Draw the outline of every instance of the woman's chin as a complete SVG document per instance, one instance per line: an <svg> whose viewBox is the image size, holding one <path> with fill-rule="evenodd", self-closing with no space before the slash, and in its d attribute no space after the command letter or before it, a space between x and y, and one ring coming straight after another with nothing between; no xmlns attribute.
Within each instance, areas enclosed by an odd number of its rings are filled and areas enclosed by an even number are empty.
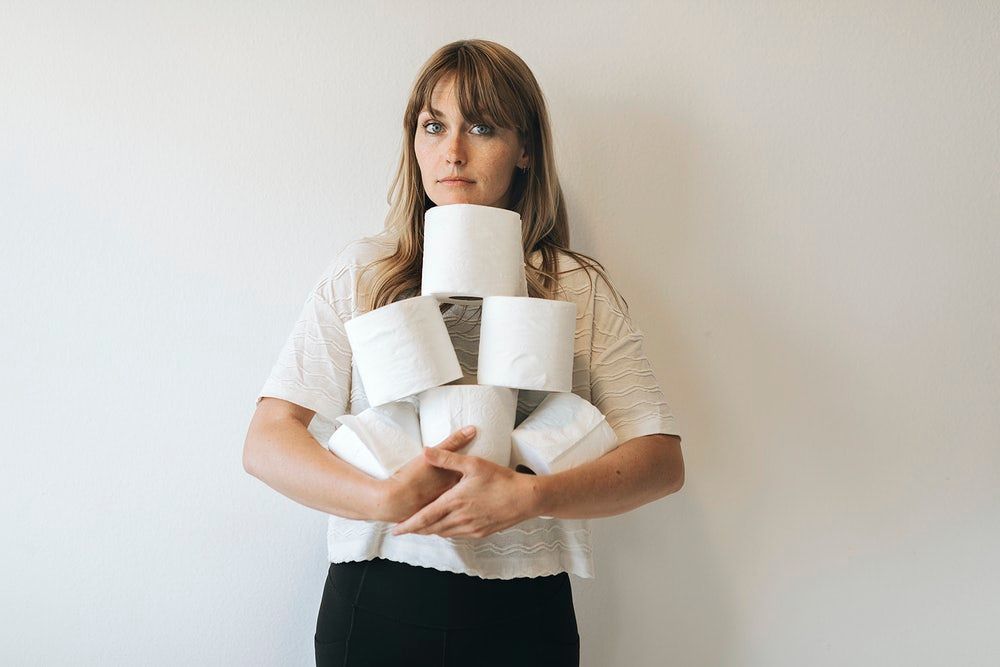
<svg viewBox="0 0 1000 667"><path fill-rule="evenodd" d="M466 204L488 205L478 197L471 195L461 196L463 195L450 194L452 195L444 195L433 199L437 205L457 204L461 203Z"/></svg>

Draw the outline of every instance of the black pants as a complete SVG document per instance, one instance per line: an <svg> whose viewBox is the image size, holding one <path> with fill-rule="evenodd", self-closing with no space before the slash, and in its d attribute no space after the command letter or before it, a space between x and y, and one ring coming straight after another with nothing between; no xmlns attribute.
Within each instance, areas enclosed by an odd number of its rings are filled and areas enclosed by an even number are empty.
<svg viewBox="0 0 1000 667"><path fill-rule="evenodd" d="M377 558L364 562L331 563L320 606L314 640L317 666L324 667L390 666L425 667L463 666L484 667L579 666L580 644L568 573L531 578L485 579Z"/></svg>

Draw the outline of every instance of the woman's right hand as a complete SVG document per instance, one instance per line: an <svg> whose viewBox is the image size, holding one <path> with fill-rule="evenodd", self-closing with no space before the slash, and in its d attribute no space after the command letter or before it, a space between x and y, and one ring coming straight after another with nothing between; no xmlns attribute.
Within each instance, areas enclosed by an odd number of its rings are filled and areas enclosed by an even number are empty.
<svg viewBox="0 0 1000 667"><path fill-rule="evenodd" d="M380 520L398 523L407 519L457 483L463 477L459 472L438 467L428 463L422 453L413 458L388 478L382 481L383 502ZM449 451L458 451L468 444L475 436L475 430L467 436L461 430L454 432L435 447Z"/></svg>

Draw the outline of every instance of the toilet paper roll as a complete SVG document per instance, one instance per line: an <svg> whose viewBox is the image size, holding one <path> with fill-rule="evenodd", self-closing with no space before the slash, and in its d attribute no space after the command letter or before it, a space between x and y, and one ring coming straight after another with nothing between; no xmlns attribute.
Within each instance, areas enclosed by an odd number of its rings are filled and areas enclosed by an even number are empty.
<svg viewBox="0 0 1000 667"><path fill-rule="evenodd" d="M422 295L434 295L439 301L459 304L478 301L481 297L496 295L527 296L527 291L520 215L516 212L496 207L468 204L449 204L430 208L425 212L422 273Z"/></svg>
<svg viewBox="0 0 1000 667"><path fill-rule="evenodd" d="M433 447L464 426L471 425L477 427L477 433L469 444L462 448L459 453L483 458L505 467L509 467L511 444L510 436L513 429L516 415L517 391L506 387L475 385L447 385L429 389L418 395L420 428L424 447Z"/></svg>
<svg viewBox="0 0 1000 667"><path fill-rule="evenodd" d="M416 399L412 397L405 400L393 402L367 409L357 415L344 415L337 418L341 425L330 437L327 448L339 457L377 479L386 479L413 458L423 452Z"/></svg>
<svg viewBox="0 0 1000 667"><path fill-rule="evenodd" d="M369 404L373 407L403 398L462 377L462 372L436 298L429 296L418 296L392 303L356 317L344 323L349 342Z"/></svg>
<svg viewBox="0 0 1000 667"><path fill-rule="evenodd" d="M529 297L490 296L483 299L480 327L477 378L479 384L568 393L572 388L576 307L572 302Z"/></svg>
<svg viewBox="0 0 1000 667"><path fill-rule="evenodd" d="M589 402L573 393L552 393L547 396L511 434L511 467L515 469L519 465L525 465L537 474L554 474L598 458L618 446L617 436L600 411Z"/></svg>

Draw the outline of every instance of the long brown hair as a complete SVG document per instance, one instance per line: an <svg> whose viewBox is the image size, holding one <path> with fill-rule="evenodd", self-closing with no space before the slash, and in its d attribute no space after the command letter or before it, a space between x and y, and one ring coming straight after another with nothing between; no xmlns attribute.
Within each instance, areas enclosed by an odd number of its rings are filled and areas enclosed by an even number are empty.
<svg viewBox="0 0 1000 667"><path fill-rule="evenodd" d="M403 117L403 145L397 171L387 197L389 208L382 234L397 238L394 253L368 264L375 274L368 297L367 309L371 310L420 293L422 267L424 213L435 205L424 190L414 148L417 119L422 109L430 107L431 94L439 81L454 74L456 95L462 115L467 119L484 120L502 128L514 129L525 144L530 161L527 169L515 169L510 194L510 209L519 213L522 221L522 240L529 297L556 298L558 283L557 259L559 250L576 259L580 266L569 270L592 268L603 278L626 313L628 305L611 283L603 266L595 259L569 249L570 238L565 200L556 172L547 107L541 90L532 72L520 57L497 42L470 38L449 43L437 50L422 67L415 80ZM527 260L536 251L540 251L541 261L538 266Z"/></svg>

